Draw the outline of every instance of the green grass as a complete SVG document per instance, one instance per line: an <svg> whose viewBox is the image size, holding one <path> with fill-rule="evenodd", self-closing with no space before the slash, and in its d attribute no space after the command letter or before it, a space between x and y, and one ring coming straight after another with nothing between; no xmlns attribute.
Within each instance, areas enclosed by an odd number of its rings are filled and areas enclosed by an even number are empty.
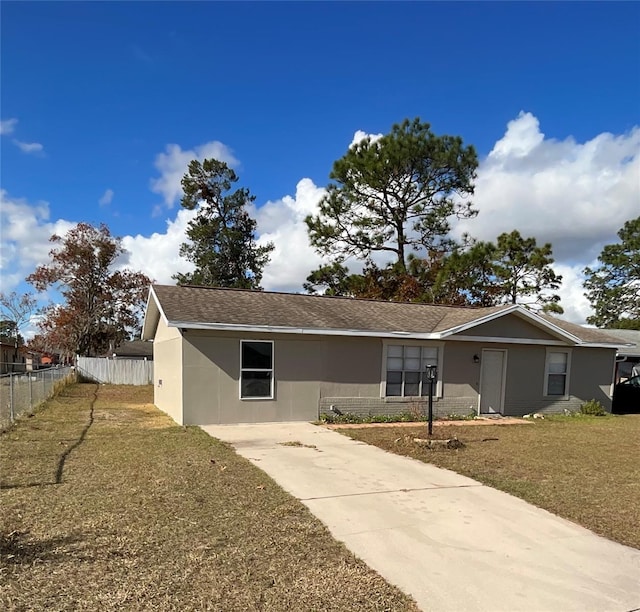
<svg viewBox="0 0 640 612"><path fill-rule="evenodd" d="M434 430L434 437L447 438L457 436L467 447L462 449L433 451L421 448L412 441L414 437L426 437L426 426L422 425L415 428L370 428L342 430L345 435L398 454L409 456L468 476L488 485L520 497L531 503L582 525L603 536L640 549L640 415L605 417L576 416L547 418L529 426L442 426Z"/></svg>
<svg viewBox="0 0 640 612"><path fill-rule="evenodd" d="M181 428L152 406L149 387L121 387L80 384L67 387L60 395L0 437L1 484L0 497L0 607L9 610L353 610L417 610L413 602L337 543L303 505L283 491L264 473L234 453L232 449L196 428Z"/></svg>

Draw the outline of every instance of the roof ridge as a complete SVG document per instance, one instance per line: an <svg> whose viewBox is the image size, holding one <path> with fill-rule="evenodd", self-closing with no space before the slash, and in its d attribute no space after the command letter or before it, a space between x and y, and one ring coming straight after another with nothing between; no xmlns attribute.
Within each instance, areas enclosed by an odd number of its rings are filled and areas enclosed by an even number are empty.
<svg viewBox="0 0 640 612"><path fill-rule="evenodd" d="M439 308L455 310L483 310L493 308L503 308L507 305L484 306L443 304L437 304L425 302L421 302L399 301L345 296L325 295L321 295L301 293L281 291L248 289L232 287L224 287L193 285L177 285L153 284L153 287L165 287L173 289L197 289L212 290L230 292L276 295L306 298L320 298L336 300L343 300L381 304L394 304L416 306L429 306L433 308ZM447 314L443 314L443 319L446 315Z"/></svg>

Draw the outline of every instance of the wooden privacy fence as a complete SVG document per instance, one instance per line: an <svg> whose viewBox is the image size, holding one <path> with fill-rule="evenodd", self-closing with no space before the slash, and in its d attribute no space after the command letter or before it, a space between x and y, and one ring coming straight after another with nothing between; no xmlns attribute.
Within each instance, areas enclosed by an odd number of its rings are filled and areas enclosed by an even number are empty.
<svg viewBox="0 0 640 612"><path fill-rule="evenodd" d="M117 359L77 357L77 372L80 377L99 383L112 384L144 385L153 384L153 361L128 359Z"/></svg>

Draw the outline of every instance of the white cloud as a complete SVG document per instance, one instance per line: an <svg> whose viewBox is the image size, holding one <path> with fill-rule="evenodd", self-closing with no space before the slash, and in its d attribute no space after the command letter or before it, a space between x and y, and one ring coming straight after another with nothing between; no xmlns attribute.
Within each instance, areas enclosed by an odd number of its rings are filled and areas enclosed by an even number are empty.
<svg viewBox="0 0 640 612"><path fill-rule="evenodd" d="M5 135L13 133L18 122L18 120L14 118L4 120L0 120L0 135Z"/></svg>
<svg viewBox="0 0 640 612"><path fill-rule="evenodd" d="M22 198L13 198L4 190L0 190L0 225L2 226L0 268L2 272L2 291L10 291L16 288L20 282L38 266L48 262L51 245L48 239L54 234L63 235L76 224L59 218L54 222L49 221L49 204L43 201L33 204Z"/></svg>
<svg viewBox="0 0 640 612"><path fill-rule="evenodd" d="M154 233L149 236L145 236L138 234L134 236L123 236L122 245L128 252L128 256L123 259L123 265L137 271L142 271L154 281L161 284L176 284L171 276L177 272L187 273L194 270L193 265L179 256L179 248L186 238L185 234L189 221L195 216L196 212L180 208L174 220L167 219L165 233Z"/></svg>
<svg viewBox="0 0 640 612"><path fill-rule="evenodd" d="M17 139L12 140L16 146L24 153L29 154L35 154L42 153L44 149L43 144L35 142L31 143L24 142Z"/></svg>
<svg viewBox="0 0 640 612"><path fill-rule="evenodd" d="M275 201L270 201L259 208L250 207L250 215L256 219L259 237L257 241L260 245L272 242L275 247L271 254L270 263L265 267L262 285L266 290L289 291L301 291L303 283L310 272L321 264L323 260L315 252L309 244L305 221L306 216L317 211L319 201L325 193L324 189L316 186L311 179L305 178L297 183L295 197L287 196Z"/></svg>
<svg viewBox="0 0 640 612"><path fill-rule="evenodd" d="M379 140L384 136L381 133L377 134L369 134L361 130L357 130L354 134L353 138L348 148L350 148L364 140L366 138L370 138L371 142L375 142Z"/></svg>
<svg viewBox="0 0 640 612"><path fill-rule="evenodd" d="M555 260L566 263L587 262L595 259L604 244L616 241L616 233L626 220L638 217L640 197L640 127L622 135L603 133L584 143L577 143L571 138L561 141L546 138L540 130L538 121L531 113L520 113L518 117L509 123L506 132L479 167L474 203L479 212L478 218L455 222L454 233L457 237L464 231L481 240L495 240L500 233L518 229L523 236L534 236L539 244L552 242Z"/></svg>
<svg viewBox="0 0 640 612"><path fill-rule="evenodd" d="M596 261L575 265L570 265L559 263L553 265L554 271L558 274L562 275L563 281L561 287L556 293L561 297L560 303L564 310L563 319L582 324L585 322L587 317L593 314L590 304L584 294L584 289L582 285L584 278L582 271L586 265L595 265Z"/></svg>
<svg viewBox="0 0 640 612"><path fill-rule="evenodd" d="M238 161L227 146L218 141L211 141L188 150L182 150L180 146L176 144L167 145L165 152L157 155L154 164L156 168L160 173L160 177L151 180L150 186L153 192L162 195L167 208L172 208L182 194L181 181L188 167L189 162L196 159L201 161L208 158L214 158L224 162L231 166L237 165Z"/></svg>
<svg viewBox="0 0 640 612"><path fill-rule="evenodd" d="M114 196L114 191L111 189L106 189L105 191L98 201L99 205L101 206L105 206L109 205L112 201Z"/></svg>
<svg viewBox="0 0 640 612"><path fill-rule="evenodd" d="M535 236L539 243L552 242L556 259L555 270L565 278L560 293L567 320L582 323L591 311L582 289L582 269L593 264L603 245L617 240L616 233L626 220L637 217L640 198L640 127L622 135L601 134L584 143L577 143L572 139L560 141L545 138L535 116L524 113L508 124L506 132L479 167L474 201L481 212L476 219L456 222L456 234L466 230L479 239L494 240L500 232L517 229L525 236ZM297 183L295 193L250 209L250 213L257 221L258 243L274 242L275 246L261 284L268 290L300 291L306 276L323 262L308 244L305 217L316 212L325 190L304 177ZM39 264L48 262L49 238L53 233L63 234L75 224L65 220L49 221L49 206L45 201L31 204L22 199L11 198L1 190L2 251L1 262L3 290L10 290ZM142 271L160 283L173 284L172 274L193 270L192 265L178 255L180 246L185 240L185 229L196 212L179 209L174 218L167 219L165 231L145 236L140 234L123 237L123 246L129 253L121 263ZM155 160L161 176L153 182L154 191L163 195L166 205L173 206L180 194L180 181L190 159L212 157L238 164L224 144L214 142L186 151L173 144ZM352 271L359 271L358 262L347 262Z"/></svg>

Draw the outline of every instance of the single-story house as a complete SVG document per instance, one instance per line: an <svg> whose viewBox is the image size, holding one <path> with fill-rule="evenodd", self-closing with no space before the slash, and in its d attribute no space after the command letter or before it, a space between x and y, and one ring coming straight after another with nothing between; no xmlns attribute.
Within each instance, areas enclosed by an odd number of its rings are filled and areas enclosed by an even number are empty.
<svg viewBox="0 0 640 612"><path fill-rule="evenodd" d="M582 403L594 398L610 411L617 341L599 331L534 313L518 305L472 308L215 288L152 285L150 291L142 333L143 340L153 340L155 404L180 424L206 424L314 420L333 407L344 413L391 414L424 409L430 387L434 387L434 413L439 416L474 413L511 415L579 409ZM430 385L426 366L437 366L435 383Z"/></svg>

